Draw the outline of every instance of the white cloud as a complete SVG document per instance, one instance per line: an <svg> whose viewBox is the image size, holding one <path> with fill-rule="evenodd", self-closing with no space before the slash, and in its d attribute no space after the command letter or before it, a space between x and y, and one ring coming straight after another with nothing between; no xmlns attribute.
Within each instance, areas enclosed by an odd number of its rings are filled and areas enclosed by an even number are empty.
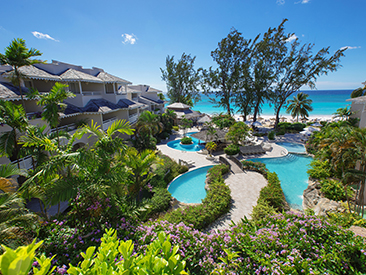
<svg viewBox="0 0 366 275"><path fill-rule="evenodd" d="M124 33L126 34L122 34L122 38L125 39L121 42L124 44L132 44L132 45L136 43L137 38L134 34L130 34Z"/></svg>
<svg viewBox="0 0 366 275"><path fill-rule="evenodd" d="M299 3L303 4L306 4L310 2L310 0L301 0L297 2L294 3L297 4L301 4Z"/></svg>
<svg viewBox="0 0 366 275"><path fill-rule="evenodd" d="M345 46L340 48L341 50L345 49L349 50L358 49L362 47L360 46Z"/></svg>
<svg viewBox="0 0 366 275"><path fill-rule="evenodd" d="M36 38L41 39L47 39L52 40L58 42L60 41L55 39L54 38L47 34L45 34L35 31L32 32L32 33Z"/></svg>
<svg viewBox="0 0 366 275"><path fill-rule="evenodd" d="M290 36L286 41L287 42L291 42L297 39L298 37L294 34Z"/></svg>
<svg viewBox="0 0 366 275"><path fill-rule="evenodd" d="M278 0L275 2L279 5L284 5L285 4L285 0Z"/></svg>

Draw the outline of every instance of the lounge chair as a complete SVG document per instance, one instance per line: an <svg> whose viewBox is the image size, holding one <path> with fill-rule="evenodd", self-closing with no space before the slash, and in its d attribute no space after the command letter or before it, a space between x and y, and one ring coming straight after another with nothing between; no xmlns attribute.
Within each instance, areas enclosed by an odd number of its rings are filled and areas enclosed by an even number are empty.
<svg viewBox="0 0 366 275"><path fill-rule="evenodd" d="M207 155L208 153L207 149L203 149L199 151L196 152L199 154Z"/></svg>

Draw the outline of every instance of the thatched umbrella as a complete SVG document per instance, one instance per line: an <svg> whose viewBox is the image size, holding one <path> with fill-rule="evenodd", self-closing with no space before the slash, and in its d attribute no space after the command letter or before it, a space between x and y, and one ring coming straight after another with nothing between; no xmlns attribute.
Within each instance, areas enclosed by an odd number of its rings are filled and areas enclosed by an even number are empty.
<svg viewBox="0 0 366 275"><path fill-rule="evenodd" d="M205 142L211 141L212 139L217 140L225 141L225 136L227 132L227 130L220 130L218 129L215 134L214 137L211 137L208 131L209 130L203 130L197 133L193 134L190 135L193 137L199 139Z"/></svg>

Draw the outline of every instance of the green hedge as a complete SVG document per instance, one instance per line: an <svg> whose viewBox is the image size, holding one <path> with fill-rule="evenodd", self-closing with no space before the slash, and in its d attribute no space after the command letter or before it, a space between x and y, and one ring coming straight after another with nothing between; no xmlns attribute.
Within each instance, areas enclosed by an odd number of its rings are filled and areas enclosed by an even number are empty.
<svg viewBox="0 0 366 275"><path fill-rule="evenodd" d="M190 137L182 137L184 138L180 138L182 139L180 140L182 144L183 144L187 145L192 144L192 138Z"/></svg>
<svg viewBox="0 0 366 275"><path fill-rule="evenodd" d="M141 219L146 221L148 219L159 213L163 212L168 210L172 197L169 191L165 188L156 188L152 191L154 192L153 196L150 201L149 206L147 210Z"/></svg>
<svg viewBox="0 0 366 275"><path fill-rule="evenodd" d="M243 169L248 170L250 170L255 171L261 173L267 180L267 174L269 171L264 163L258 162L248 161L244 160L243 162L242 160L243 168Z"/></svg>
<svg viewBox="0 0 366 275"><path fill-rule="evenodd" d="M209 189L205 198L201 204L178 209L166 214L164 218L169 222L177 224L181 222L185 223L187 225L191 225L195 228L201 230L208 226L218 218L229 211L231 199L231 192L229 187L225 183L222 175L228 172L229 168L225 165L221 164L213 167L208 172L208 179Z"/></svg>
<svg viewBox="0 0 366 275"><path fill-rule="evenodd" d="M228 155L234 155L239 153L240 151L239 145L233 144L228 145L225 149L224 147L224 152Z"/></svg>

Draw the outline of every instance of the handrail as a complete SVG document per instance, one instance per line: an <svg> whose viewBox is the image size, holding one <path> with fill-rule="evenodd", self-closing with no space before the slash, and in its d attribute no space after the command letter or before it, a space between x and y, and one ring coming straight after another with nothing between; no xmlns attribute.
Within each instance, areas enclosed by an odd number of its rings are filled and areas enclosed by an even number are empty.
<svg viewBox="0 0 366 275"><path fill-rule="evenodd" d="M229 163L227 159L221 156L219 156L219 162L229 166L229 168L231 168L231 164Z"/></svg>

